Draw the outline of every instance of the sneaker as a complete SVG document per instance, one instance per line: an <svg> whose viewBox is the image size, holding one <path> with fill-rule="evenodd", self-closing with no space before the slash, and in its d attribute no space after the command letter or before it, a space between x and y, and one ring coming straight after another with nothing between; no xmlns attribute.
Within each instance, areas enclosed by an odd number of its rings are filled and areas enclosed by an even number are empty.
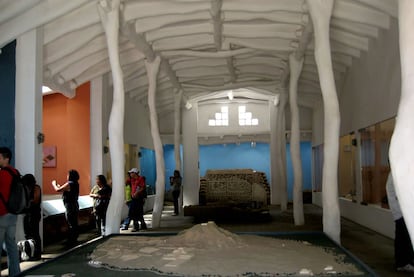
<svg viewBox="0 0 414 277"><path fill-rule="evenodd" d="M406 272L414 272L414 265L410 264L407 264L407 265L400 267L397 268L397 271Z"/></svg>
<svg viewBox="0 0 414 277"><path fill-rule="evenodd" d="M138 228L134 228L130 231L133 232L138 232L140 230Z"/></svg>
<svg viewBox="0 0 414 277"><path fill-rule="evenodd" d="M128 227L124 226L120 229L123 230L128 230Z"/></svg>

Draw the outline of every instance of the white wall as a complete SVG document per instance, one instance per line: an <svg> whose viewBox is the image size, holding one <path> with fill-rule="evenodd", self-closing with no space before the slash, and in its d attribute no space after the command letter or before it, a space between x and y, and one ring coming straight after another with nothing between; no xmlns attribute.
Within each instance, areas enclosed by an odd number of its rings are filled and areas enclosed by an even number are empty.
<svg viewBox="0 0 414 277"><path fill-rule="evenodd" d="M344 198L340 198L339 200L341 216L359 224L375 231L383 235L393 239L395 234L394 233L395 224L394 224L391 212L389 209L385 209L377 206L371 205L363 205L356 203ZM322 207L322 193L318 192L314 192L312 196L313 200L313 204Z"/></svg>
<svg viewBox="0 0 414 277"><path fill-rule="evenodd" d="M139 147L143 147L153 149L153 144L150 129L149 111L142 105L138 102L126 97L125 102L125 116L124 139L126 144L135 144Z"/></svg>
<svg viewBox="0 0 414 277"><path fill-rule="evenodd" d="M268 102L264 101L263 103L234 103L234 102L223 104L200 104L198 107L198 133L204 135L214 135L237 134L267 133L271 132L270 131ZM259 126L239 126L238 113L238 106L246 106L246 112L252 112L252 118L257 118L259 122ZM221 113L221 106L227 106L229 110L229 126L208 126L209 119L215 119L215 113Z"/></svg>
<svg viewBox="0 0 414 277"><path fill-rule="evenodd" d="M345 135L355 130L369 126L373 124L390 118L396 115L400 97L401 85L401 75L398 38L398 27L396 19L392 21L390 32L380 32L379 39L374 41L370 40L369 52L362 55L360 59L354 59L354 62L348 73L344 84L343 91L339 98L341 114L341 135Z"/></svg>

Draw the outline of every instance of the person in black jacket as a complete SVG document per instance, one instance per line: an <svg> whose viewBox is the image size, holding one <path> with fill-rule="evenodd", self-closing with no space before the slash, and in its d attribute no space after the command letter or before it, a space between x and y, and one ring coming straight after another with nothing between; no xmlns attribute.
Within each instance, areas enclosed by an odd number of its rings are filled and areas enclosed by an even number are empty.
<svg viewBox="0 0 414 277"><path fill-rule="evenodd" d="M55 179L52 181L52 185L56 192L63 192L62 198L66 210L65 214L69 229L69 233L67 243L69 247L73 246L77 243L77 239L79 234L78 227L78 222L79 206L78 202L79 192L79 184L78 182L79 178L79 174L76 170L72 169L68 171L67 180L63 185L58 184Z"/></svg>
<svg viewBox="0 0 414 277"><path fill-rule="evenodd" d="M34 241L34 253L33 257L30 257L30 260L39 260L41 257L41 239L39 231L39 225L41 218L41 195L42 195L40 186L37 183L33 174L27 174L22 177L22 182L29 188L30 198L30 206L28 210L24 216L24 231L26 240L33 239Z"/></svg>

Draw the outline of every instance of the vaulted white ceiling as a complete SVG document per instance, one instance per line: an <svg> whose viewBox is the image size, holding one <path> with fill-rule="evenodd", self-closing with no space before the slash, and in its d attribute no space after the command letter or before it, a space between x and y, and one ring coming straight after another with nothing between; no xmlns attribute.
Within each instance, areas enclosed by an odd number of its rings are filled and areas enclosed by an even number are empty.
<svg viewBox="0 0 414 277"><path fill-rule="evenodd" d="M125 94L133 99L146 105L148 84L144 61L158 55L162 56L162 66L158 76L157 107L159 113L170 113L174 108L174 94L182 89L184 100L216 98L218 94L213 92L245 87L258 88L258 93L246 97L261 99L258 94L277 94L286 88L289 75L288 57L292 53L306 56L298 88L300 105L311 107L321 99L321 95L317 69L314 58L313 29L305 0L121 0L122 5L120 26L119 53L123 71ZM44 84L54 89L73 96L76 87L100 75L111 73L105 35L100 19L97 6L101 1L88 0L0 0L0 48L25 32L37 28L43 28L43 62ZM389 29L391 17L397 17L397 0L335 0L330 32L333 65L335 80L340 83L352 63L364 52L369 51L370 41L376 39L381 29Z"/></svg>

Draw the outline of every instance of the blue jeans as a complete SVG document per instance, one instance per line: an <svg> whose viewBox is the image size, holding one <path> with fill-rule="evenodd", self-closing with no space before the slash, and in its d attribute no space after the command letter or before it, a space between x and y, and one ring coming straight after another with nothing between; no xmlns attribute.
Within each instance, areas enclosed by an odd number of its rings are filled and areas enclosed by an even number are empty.
<svg viewBox="0 0 414 277"><path fill-rule="evenodd" d="M126 218L124 220L122 226L124 228L128 228L130 224L131 218L130 220L129 214L129 210L131 205L131 201L129 201L125 204L128 206L128 214Z"/></svg>
<svg viewBox="0 0 414 277"><path fill-rule="evenodd" d="M15 240L16 229L17 215L12 214L8 213L0 217L0 245L4 245L2 244L5 243L7 254L8 267L9 271L9 276L17 276L20 272L19 256L16 239Z"/></svg>

